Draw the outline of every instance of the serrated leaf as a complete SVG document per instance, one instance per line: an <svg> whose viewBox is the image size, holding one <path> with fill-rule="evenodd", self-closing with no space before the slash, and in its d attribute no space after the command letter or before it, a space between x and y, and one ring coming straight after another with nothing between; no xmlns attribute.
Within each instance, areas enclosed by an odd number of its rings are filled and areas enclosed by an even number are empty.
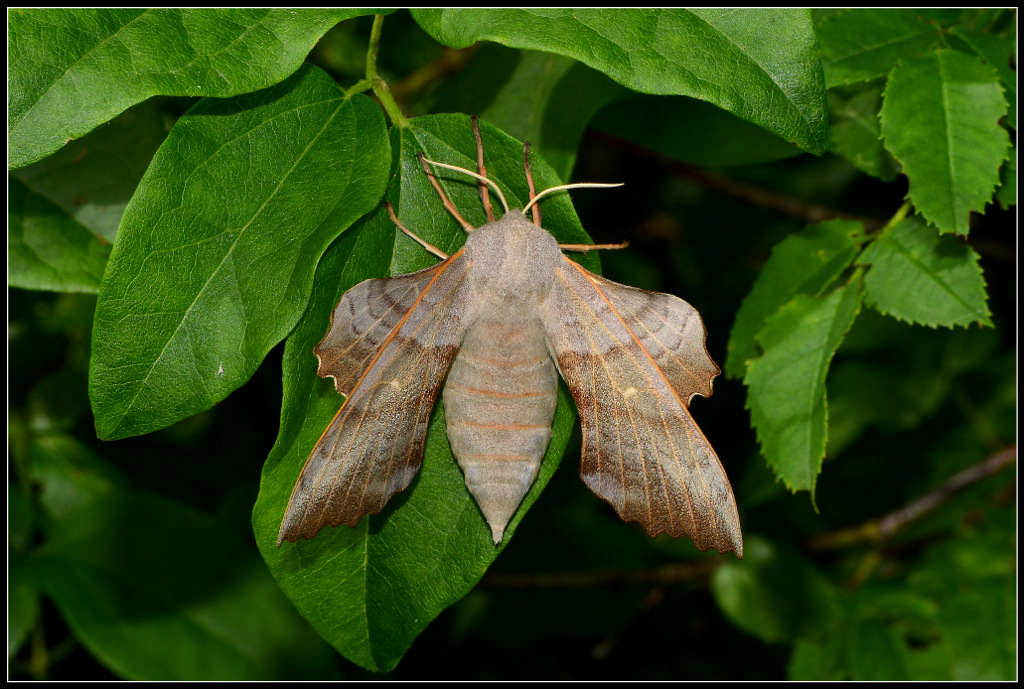
<svg viewBox="0 0 1024 689"><path fill-rule="evenodd" d="M151 100L129 109L104 126L71 143L38 163L15 170L11 174L34 192L46 198L107 243L113 243L124 209L142 178L156 151L167 135L161 111Z"/></svg>
<svg viewBox="0 0 1024 689"><path fill-rule="evenodd" d="M928 22L917 9L850 9L828 17L818 24L816 29L821 47L821 58L827 87L874 79L889 74L898 60L918 55L934 47L939 41L939 28Z"/></svg>
<svg viewBox="0 0 1024 689"><path fill-rule="evenodd" d="M98 292L110 248L89 230L45 198L32 192L22 182L9 178L8 193L8 284L13 287L64 292Z"/></svg>
<svg viewBox="0 0 1024 689"><path fill-rule="evenodd" d="M465 479L448 447L443 411L439 404L430 426L422 468L411 486L395 497L379 515L368 515L355 527L325 527L311 540L275 547L290 494L307 457L343 401L329 381L316 379L317 361L311 350L329 327L331 311L344 291L366 278L407 273L437 263L437 259L396 229L382 207L335 243L320 262L309 312L286 344L284 364L285 395L280 436L263 469L260 493L253 515L253 525L262 554L282 588L312 625L349 660L375 672L393 668L419 633L445 608L461 598L474 586L501 551L559 463L574 422L574 409L564 390L560 390L551 443L539 475L507 529L502 546L493 545L490 530L465 485ZM419 117L391 132L398 168L389 196L405 226L447 253L459 249L466 235L446 213L415 155L423 150L429 158L475 169L476 146L467 116L439 115ZM511 205L521 207L528 196L522 165L522 145L481 121L488 175L501 186ZM438 177L457 208L476 227L485 223L476 185L458 173L445 172ZM544 202L544 226L565 242L588 241L565 195ZM531 166L539 189L561 183L542 159L533 156ZM592 256L587 267L597 268Z"/></svg>
<svg viewBox="0 0 1024 689"><path fill-rule="evenodd" d="M295 72L318 39L335 24L347 18L374 13L370 10L336 9L77 9L20 9L8 11L9 73L9 168L19 168L41 159L130 107L154 95L229 97L271 86Z"/></svg>
<svg viewBox="0 0 1024 689"><path fill-rule="evenodd" d="M913 216L904 220L872 243L857 260L860 265L872 265L865 278L865 301L880 312L906 321L935 327L939 326L950 327L975 323L991 326L984 279L978 264L979 257L971 248L952 236L939 235L919 218Z"/></svg>
<svg viewBox="0 0 1024 689"><path fill-rule="evenodd" d="M885 181L893 181L899 173L899 165L893 157L884 147L881 140L881 126L879 117L883 84L875 83L845 92L830 90L828 98L831 124L829 132L831 149L840 154L861 171Z"/></svg>
<svg viewBox="0 0 1024 689"><path fill-rule="evenodd" d="M861 288L859 276L827 296L816 298L801 294L793 298L766 321L757 338L765 353L759 358L748 363L744 383L748 386L747 406L767 463L791 490L811 490L812 496L824 453L827 434L827 411L825 381L832 357L852 324L860 308Z"/></svg>
<svg viewBox="0 0 1024 689"><path fill-rule="evenodd" d="M1008 159L1004 163L1000 171L1000 186L996 193L996 197L1003 206L1007 208L1016 205L1017 199L1016 189L1017 185L1016 164L1017 166L1017 151L1016 144L1012 144Z"/></svg>
<svg viewBox="0 0 1024 689"><path fill-rule="evenodd" d="M882 133L886 146L901 163L910 183L909 196L918 212L943 232L968 233L970 211L981 211L990 200L999 181L999 169L1008 152L1009 136L998 122L1006 113L1006 104L995 71L978 59L953 50L939 50L919 58L908 59L892 71L886 88L881 115Z"/></svg>
<svg viewBox="0 0 1024 689"><path fill-rule="evenodd" d="M549 53L513 50L497 44L484 44L465 69L439 88L437 99L431 109L435 112L455 112L474 113L517 139L531 142L532 149L544 157L561 179L569 179L583 133L593 115L607 103L631 93L604 75L571 58Z"/></svg>
<svg viewBox="0 0 1024 689"><path fill-rule="evenodd" d="M1005 97L1009 107L1007 118L1008 125L1016 130L1017 118L1017 84L1016 73L1010 66L1011 59L1015 62L1013 55L1013 49L1014 43L1012 38L996 35L975 32L961 26L955 26L950 31L961 40L975 53L995 69L1000 79L1001 84L1005 91Z"/></svg>
<svg viewBox="0 0 1024 689"><path fill-rule="evenodd" d="M290 606L257 558L229 529L192 509L154 495L114 489L101 500L91 502L56 519L48 531L49 540L36 562L43 591L53 600L77 639L102 663L122 678L140 680L241 680L315 678L332 675L332 655Z"/></svg>
<svg viewBox="0 0 1024 689"><path fill-rule="evenodd" d="M439 41L454 48L466 47L479 40L491 40L511 47L550 52L576 59L632 89L643 93L691 96L714 104L818 155L825 151L827 130L824 82L819 65L817 42L808 11L793 9L600 9L414 9L412 14L418 23Z"/></svg>
<svg viewBox="0 0 1024 689"><path fill-rule="evenodd" d="M798 294L816 295L831 284L853 261L863 240L863 228L857 221L837 220L810 226L778 243L739 310L729 338L725 370L729 377L740 378L746 373L746 361L761 354L755 338L767 319Z"/></svg>
<svg viewBox="0 0 1024 689"><path fill-rule="evenodd" d="M151 432L212 406L248 379L270 349L290 331L306 307L316 263L332 238L377 204L386 185L390 158L381 109L365 95L346 97L326 74L308 65L286 82L267 90L234 99L201 101L181 118L157 154L127 209L100 288L93 329L89 388L99 437L113 439Z"/></svg>

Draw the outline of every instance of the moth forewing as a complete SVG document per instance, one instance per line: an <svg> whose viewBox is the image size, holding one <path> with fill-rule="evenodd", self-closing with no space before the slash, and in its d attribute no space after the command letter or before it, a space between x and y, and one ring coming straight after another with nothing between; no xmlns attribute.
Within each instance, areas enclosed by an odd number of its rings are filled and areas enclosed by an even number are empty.
<svg viewBox="0 0 1024 689"><path fill-rule="evenodd" d="M311 537L326 524L355 526L366 514L380 512L393 495L408 486L421 464L427 427L434 403L474 311L467 279L468 261L461 251L439 265L411 275L367 281L353 288L356 298L341 298L330 329L319 347L320 362L329 362L326 375L333 375L340 391L358 374L349 396L314 448L296 484L283 519L278 543ZM355 353L352 364L342 364L345 352ZM394 322L390 328L378 324Z"/></svg>
<svg viewBox="0 0 1024 689"><path fill-rule="evenodd" d="M742 540L736 503L722 465L688 412L687 403L693 394L710 395L712 379L719 371L705 351L703 327L693 328L696 312L678 297L629 288L599 277L566 260L558 270L545 316L548 338L562 374L576 402L583 434L581 476L594 493L609 501L624 519L638 521L652 534L688 535L702 550L712 546L721 552L734 551L742 558ZM674 312L688 316L675 320L664 317Z"/></svg>

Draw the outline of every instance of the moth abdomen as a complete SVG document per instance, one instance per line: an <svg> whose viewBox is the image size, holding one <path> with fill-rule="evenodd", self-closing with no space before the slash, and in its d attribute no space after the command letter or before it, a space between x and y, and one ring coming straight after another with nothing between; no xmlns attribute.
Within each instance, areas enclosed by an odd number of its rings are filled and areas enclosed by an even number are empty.
<svg viewBox="0 0 1024 689"><path fill-rule="evenodd" d="M557 401L557 373L544 343L540 321L527 319L503 318L500 309L482 317L469 329L450 371L443 394L448 434L453 453L465 473L467 486L491 527L495 543L500 542L505 528L535 478L551 437L551 426Z"/></svg>

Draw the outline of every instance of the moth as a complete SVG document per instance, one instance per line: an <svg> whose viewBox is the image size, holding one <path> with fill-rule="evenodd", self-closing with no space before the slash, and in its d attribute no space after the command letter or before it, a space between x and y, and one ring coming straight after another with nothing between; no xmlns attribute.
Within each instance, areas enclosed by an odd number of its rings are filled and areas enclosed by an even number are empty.
<svg viewBox="0 0 1024 689"><path fill-rule="evenodd" d="M325 524L354 526L367 514L380 512L392 496L408 486L421 465L430 414L441 389L451 448L464 473L467 487L490 527L495 545L501 542L506 527L536 477L549 442L560 373L575 400L583 431L581 479L625 519L640 522L650 535L689 536L702 551L710 547L742 557L742 535L734 496L721 462L687 410L693 395L709 396L719 369L707 353L705 328L697 310L678 297L628 287L595 275L565 257L561 249L583 251L604 246L560 245L541 225L538 201L548 193L582 185L559 186L535 195L527 142L523 156L531 199L523 210L509 210L499 188L486 178L481 137L474 117L473 127L478 149L478 173L419 158L446 208L468 232L464 246L449 257L402 226L388 202L394 224L443 260L437 265L408 275L363 281L345 293L335 308L328 333L315 349L321 377L331 376L346 400L312 451L293 490L280 529L278 543L313 537ZM481 194L490 222L476 229L461 217L438 183L430 166L459 170L480 180ZM495 221L487 186L492 185L507 212Z"/></svg>

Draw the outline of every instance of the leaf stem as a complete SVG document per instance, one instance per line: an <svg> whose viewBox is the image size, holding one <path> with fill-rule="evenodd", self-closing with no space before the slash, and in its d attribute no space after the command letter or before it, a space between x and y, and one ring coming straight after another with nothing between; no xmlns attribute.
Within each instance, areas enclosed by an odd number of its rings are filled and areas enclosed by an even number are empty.
<svg viewBox="0 0 1024 689"><path fill-rule="evenodd" d="M375 15L368 47L366 77L357 86L362 85L371 87L391 121L395 125L402 127L406 126L408 122L391 93L385 80L378 74L376 65L382 24L384 19L384 15Z"/></svg>
<svg viewBox="0 0 1024 689"><path fill-rule="evenodd" d="M911 200L906 200L901 206L882 228L879 230L879 234L883 235L901 222L908 214L912 206Z"/></svg>
<svg viewBox="0 0 1024 689"><path fill-rule="evenodd" d="M372 88L372 83L364 78L345 91L345 96L350 97L356 94L361 93Z"/></svg>

